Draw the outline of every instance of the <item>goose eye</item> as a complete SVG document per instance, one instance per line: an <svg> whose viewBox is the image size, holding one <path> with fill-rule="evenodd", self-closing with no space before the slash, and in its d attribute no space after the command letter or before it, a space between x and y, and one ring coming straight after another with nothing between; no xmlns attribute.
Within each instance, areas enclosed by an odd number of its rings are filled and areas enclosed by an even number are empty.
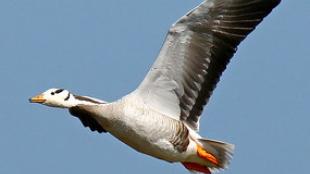
<svg viewBox="0 0 310 174"><path fill-rule="evenodd" d="M56 93L52 92L51 91L51 95L54 95Z"/></svg>

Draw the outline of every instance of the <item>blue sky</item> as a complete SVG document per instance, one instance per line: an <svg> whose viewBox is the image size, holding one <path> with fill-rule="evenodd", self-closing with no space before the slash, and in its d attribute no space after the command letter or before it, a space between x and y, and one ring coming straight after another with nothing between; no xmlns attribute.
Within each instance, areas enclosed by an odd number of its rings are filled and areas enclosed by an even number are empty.
<svg viewBox="0 0 310 174"><path fill-rule="evenodd" d="M170 25L189 10L197 5L201 1L185 0L130 1L124 0L65 0L0 0L0 77L1 81L0 114L0 173L20 174L31 173L73 173L77 174L94 173L146 173L155 174L159 173L184 174L188 173L181 165L167 163L136 152L108 134L94 133L83 127L79 120L73 117L65 110L50 108L28 103L28 97L52 87L62 87L78 94L92 96L110 101L115 100L135 89L142 79L155 59ZM310 97L309 58L310 3L306 0L292 1L284 0L240 46L237 53L229 65L202 116L200 135L229 142L236 144L236 151L229 169L224 174L243 173L259 174L264 173L308 173L310 150L310 112L309 101Z"/></svg>

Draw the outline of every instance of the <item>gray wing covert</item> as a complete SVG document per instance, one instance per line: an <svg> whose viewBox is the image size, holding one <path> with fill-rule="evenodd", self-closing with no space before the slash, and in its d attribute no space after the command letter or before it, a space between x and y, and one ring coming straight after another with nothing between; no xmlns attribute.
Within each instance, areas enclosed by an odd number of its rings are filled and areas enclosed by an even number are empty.
<svg viewBox="0 0 310 174"><path fill-rule="evenodd" d="M149 107L170 117L182 120L193 129L198 130L199 122L199 118L213 91L227 65L234 54L240 42L261 22L264 17L270 13L273 8L279 4L280 0L207 0L191 11L176 22L170 29L158 57L145 78L136 91Z"/></svg>

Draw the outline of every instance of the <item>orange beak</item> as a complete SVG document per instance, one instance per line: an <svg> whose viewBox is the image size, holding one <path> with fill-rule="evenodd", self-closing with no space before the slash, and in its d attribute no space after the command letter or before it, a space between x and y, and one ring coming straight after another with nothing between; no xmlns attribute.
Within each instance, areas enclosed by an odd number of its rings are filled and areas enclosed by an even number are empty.
<svg viewBox="0 0 310 174"><path fill-rule="evenodd" d="M32 103L43 103L47 100L42 96L44 95L40 94L38 95L33 97L28 100Z"/></svg>

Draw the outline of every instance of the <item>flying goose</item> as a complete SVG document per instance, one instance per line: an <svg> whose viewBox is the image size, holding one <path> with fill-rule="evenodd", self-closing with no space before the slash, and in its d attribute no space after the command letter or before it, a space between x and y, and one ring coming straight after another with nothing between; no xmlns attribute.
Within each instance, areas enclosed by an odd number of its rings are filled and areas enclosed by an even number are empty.
<svg viewBox="0 0 310 174"><path fill-rule="evenodd" d="M116 101L110 103L90 97L75 95L65 89L50 89L43 93L31 98L30 102L61 108L68 108L71 114L80 119L84 126L89 128L93 131L108 132L139 152L170 162L181 162L189 171L209 174L213 171L227 168L233 153L234 145L228 143L202 138L198 133L200 116L228 63L236 51L238 45L280 2L280 0L206 0L178 20L170 29L157 59L142 82L136 90Z"/></svg>

